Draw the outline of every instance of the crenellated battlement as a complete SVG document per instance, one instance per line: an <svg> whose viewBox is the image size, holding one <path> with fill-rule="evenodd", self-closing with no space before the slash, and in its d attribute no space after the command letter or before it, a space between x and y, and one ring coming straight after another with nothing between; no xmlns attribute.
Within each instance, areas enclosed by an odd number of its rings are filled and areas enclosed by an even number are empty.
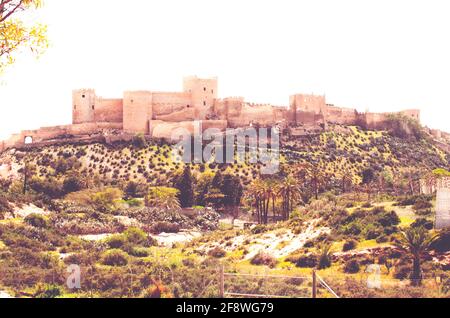
<svg viewBox="0 0 450 318"><path fill-rule="evenodd" d="M295 126L299 124L307 126L316 126L328 123L343 124L363 124L374 129L387 118L387 113L359 113L354 108L342 107L327 103L325 95L305 94L296 94L289 97L289 107L281 105L272 105L268 103L258 103L248 102L241 96L218 97L218 77L200 78L196 76L183 77L182 91L125 91L122 98L106 98L96 95L95 89L89 88L73 90L72 95L72 125L65 126L47 127L36 130L24 131L19 134L13 135L9 140L0 142L0 151L12 147L25 143L25 139L36 141L43 141L55 139L62 135L71 135L75 136L92 134L106 127L122 130L126 134L135 134L140 133L151 136L153 131L158 131L158 135L170 135L170 132L161 130L177 127L177 123L187 123L195 121L202 121L205 127L213 127L217 125L222 130L225 126L235 128L248 126L256 123L266 126L281 124ZM400 113L420 122L420 111L416 109L407 109ZM434 130L429 133L441 139L444 137L450 139L450 135ZM155 124L163 125L155 130Z"/></svg>

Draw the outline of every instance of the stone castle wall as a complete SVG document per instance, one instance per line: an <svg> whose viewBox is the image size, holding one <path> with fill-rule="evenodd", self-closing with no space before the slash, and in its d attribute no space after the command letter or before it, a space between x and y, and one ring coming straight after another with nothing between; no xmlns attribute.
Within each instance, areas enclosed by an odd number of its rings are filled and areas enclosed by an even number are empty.
<svg viewBox="0 0 450 318"><path fill-rule="evenodd" d="M108 99L97 96L94 89L84 89L74 90L72 94L72 125L65 126L45 127L38 130L24 131L19 134L13 135L10 139L0 143L0 151L18 144L23 144L27 136L31 137L35 143L54 139L60 136L93 134L104 126L108 128L122 129L125 134L142 134L157 138L162 136L167 137L169 131L178 124L181 127L191 127L191 122L200 121L209 128L216 124L218 129L244 127L252 125L269 126L278 125L287 126L324 127L325 123L345 124L349 125L356 124L365 125L369 128L378 128L386 118L386 114L380 113L358 113L355 109L339 107L326 103L325 96L309 94L298 94L290 96L289 107L247 103L243 97L229 97L222 99L218 99L218 83L217 78L199 78L194 76L183 78L183 90L179 92L125 91L122 99ZM401 113L420 121L420 114L418 110L406 110ZM442 136L442 133L435 132L436 135ZM161 127L156 128L156 124Z"/></svg>
<svg viewBox="0 0 450 318"><path fill-rule="evenodd" d="M182 92L178 93L174 93L154 92L153 95L153 100L152 105L153 109L153 113L155 116L166 115L182 110L186 108L193 108L193 103L191 97L191 93Z"/></svg>
<svg viewBox="0 0 450 318"><path fill-rule="evenodd" d="M130 133L139 133L148 134L148 123L152 116L152 110L153 96L151 92L147 91L127 91L124 93L123 106L123 128L125 132Z"/></svg>
<svg viewBox="0 0 450 318"><path fill-rule="evenodd" d="M123 123L123 99L106 99L99 97L97 97L95 102L94 119L95 122L104 122Z"/></svg>

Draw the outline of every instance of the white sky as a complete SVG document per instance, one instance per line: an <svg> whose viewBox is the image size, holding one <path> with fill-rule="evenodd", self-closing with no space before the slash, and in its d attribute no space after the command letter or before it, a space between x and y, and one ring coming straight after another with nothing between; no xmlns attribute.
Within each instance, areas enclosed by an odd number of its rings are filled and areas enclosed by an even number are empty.
<svg viewBox="0 0 450 318"><path fill-rule="evenodd" d="M27 55L23 57L0 78L0 139L20 130L71 122L71 89L89 87L96 88L98 94L105 97L121 97L123 90L136 89L180 91L184 75L219 76L219 96L245 96L248 101L288 105L289 95L299 92L325 94L328 102L341 106L353 107L359 110L382 111L400 110L406 108L421 108L423 124L449 131L450 37L450 2L446 0L400 1L331 0L327 1L236 0L45 0L45 8L36 12L37 19L48 24L51 47L43 57L37 61Z"/></svg>

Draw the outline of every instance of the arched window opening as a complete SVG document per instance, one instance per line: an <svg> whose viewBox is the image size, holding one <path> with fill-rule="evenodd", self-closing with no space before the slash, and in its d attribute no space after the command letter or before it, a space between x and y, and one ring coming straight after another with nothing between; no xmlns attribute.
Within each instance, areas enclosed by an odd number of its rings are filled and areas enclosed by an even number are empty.
<svg viewBox="0 0 450 318"><path fill-rule="evenodd" d="M26 136L24 139L24 143L27 144L32 144L33 142L33 137L31 136Z"/></svg>

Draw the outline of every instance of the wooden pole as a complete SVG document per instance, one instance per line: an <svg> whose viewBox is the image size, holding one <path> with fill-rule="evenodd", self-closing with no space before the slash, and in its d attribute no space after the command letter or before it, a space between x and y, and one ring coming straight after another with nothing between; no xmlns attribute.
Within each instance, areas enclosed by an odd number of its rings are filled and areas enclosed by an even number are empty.
<svg viewBox="0 0 450 318"><path fill-rule="evenodd" d="M224 265L222 264L220 265L219 276L219 288L220 298L224 298Z"/></svg>
<svg viewBox="0 0 450 318"><path fill-rule="evenodd" d="M24 169L24 173L23 190L23 195L25 195L27 190L28 174L28 166L25 160Z"/></svg>
<svg viewBox="0 0 450 318"><path fill-rule="evenodd" d="M316 270L314 269L312 273L312 298L317 298L317 279Z"/></svg>

